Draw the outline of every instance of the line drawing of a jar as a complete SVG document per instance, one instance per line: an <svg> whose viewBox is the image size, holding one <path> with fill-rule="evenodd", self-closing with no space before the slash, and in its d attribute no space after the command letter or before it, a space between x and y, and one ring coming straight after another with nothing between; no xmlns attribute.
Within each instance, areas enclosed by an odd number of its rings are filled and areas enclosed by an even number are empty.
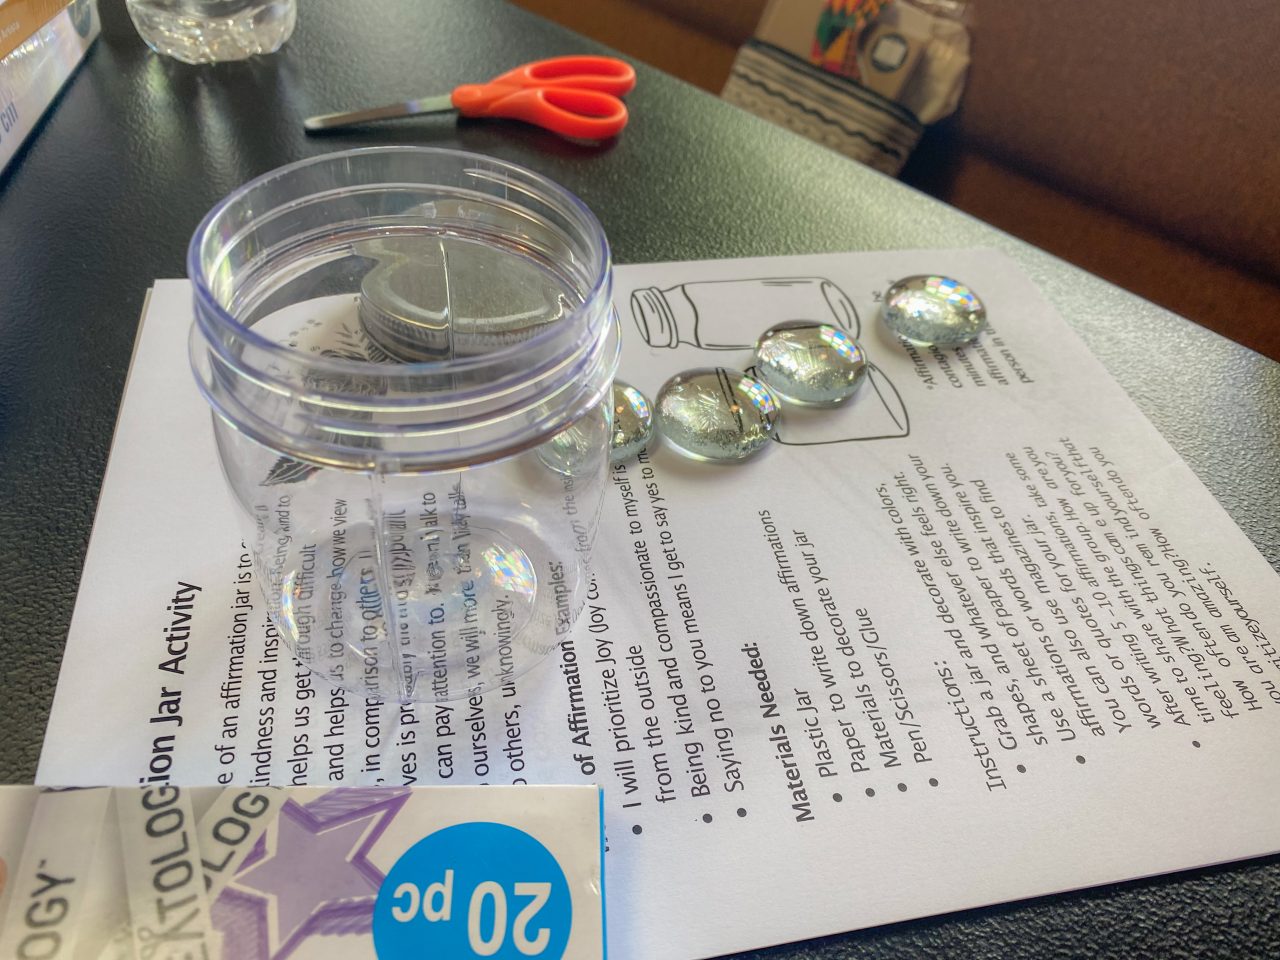
<svg viewBox="0 0 1280 960"><path fill-rule="evenodd" d="M785 446L812 446L863 440L872 440L907 437L910 432L910 418L902 399L892 381L874 364L869 364L864 381L854 397L835 408L810 408L786 405L774 436L775 441Z"/></svg>
<svg viewBox="0 0 1280 960"><path fill-rule="evenodd" d="M852 302L838 286L823 277L800 277L691 282L664 289L653 287L636 289L631 296L632 316L643 340L654 348L674 348L682 344L706 350L753 349L754 340L744 342L743 337L751 332L751 326L743 322L745 315L768 318L768 325L788 320L808 320L834 324L857 338L860 334L860 318Z"/></svg>

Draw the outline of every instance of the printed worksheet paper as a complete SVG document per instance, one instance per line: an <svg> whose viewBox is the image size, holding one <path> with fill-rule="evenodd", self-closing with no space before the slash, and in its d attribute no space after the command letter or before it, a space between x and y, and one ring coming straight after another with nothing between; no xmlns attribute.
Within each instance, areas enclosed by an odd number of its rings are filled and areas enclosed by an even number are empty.
<svg viewBox="0 0 1280 960"><path fill-rule="evenodd" d="M652 397L671 374L696 366L749 367L755 337L779 320L830 322L858 337L874 367L859 394L839 411L785 411L776 444L737 467L690 462L657 444L645 458L612 469L595 555L596 580L572 637L540 667L486 696L442 705L386 705L324 685L296 664L265 616L186 355L191 293L185 281L158 281L146 311L101 498L38 776L43 784L132 784L158 777L186 784L338 784L601 783L605 789L610 956L620 958L697 957L1279 851L1277 740L1280 736L1280 593L1275 572L1015 264L992 251L917 251L625 266L617 268L615 298L624 330L620 376ZM963 279L985 299L993 327L973 346L952 350L907 347L878 321L878 296L896 277L937 271Z"/></svg>

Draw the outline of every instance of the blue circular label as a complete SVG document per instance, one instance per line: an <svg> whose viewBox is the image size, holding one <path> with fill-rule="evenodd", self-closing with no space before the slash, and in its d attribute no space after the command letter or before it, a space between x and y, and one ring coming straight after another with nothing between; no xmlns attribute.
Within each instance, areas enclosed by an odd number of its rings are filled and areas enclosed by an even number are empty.
<svg viewBox="0 0 1280 960"><path fill-rule="evenodd" d="M572 899L564 873L554 856L537 839L518 829L499 823L479 822L450 826L427 836L405 851L393 866L380 887L373 918L373 941L379 960L450 960L476 957L503 960L560 960L567 945L572 921Z"/></svg>

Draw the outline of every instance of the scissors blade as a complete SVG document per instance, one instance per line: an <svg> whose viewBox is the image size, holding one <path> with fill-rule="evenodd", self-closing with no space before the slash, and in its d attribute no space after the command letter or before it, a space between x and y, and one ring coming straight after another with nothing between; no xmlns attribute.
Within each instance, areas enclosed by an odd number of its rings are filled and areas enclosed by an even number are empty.
<svg viewBox="0 0 1280 960"><path fill-rule="evenodd" d="M309 117L304 120L304 128L309 132L315 132L336 129L378 120L411 116L454 109L450 94L405 101L383 106L348 112L334 113Z"/></svg>

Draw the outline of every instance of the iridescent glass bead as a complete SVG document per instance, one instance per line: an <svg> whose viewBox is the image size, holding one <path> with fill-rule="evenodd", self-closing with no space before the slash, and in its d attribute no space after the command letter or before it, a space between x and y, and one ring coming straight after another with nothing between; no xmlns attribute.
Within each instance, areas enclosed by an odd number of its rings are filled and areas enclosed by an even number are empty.
<svg viewBox="0 0 1280 960"><path fill-rule="evenodd" d="M652 406L647 397L637 389L622 381L615 379L613 387L613 421L610 448L610 462L615 463L625 462L640 452L651 440L654 430Z"/></svg>
<svg viewBox="0 0 1280 960"><path fill-rule="evenodd" d="M658 393L656 407L657 425L665 440L677 451L694 459L716 462L741 461L760 451L772 438L779 415L778 402L769 389L758 381L740 372L718 367L695 369L678 374L667 381Z"/></svg>
<svg viewBox="0 0 1280 960"><path fill-rule="evenodd" d="M537 452L540 460L549 468L560 474L567 476L581 475L588 468L593 452L591 433L575 424L562 431L537 448Z"/></svg>
<svg viewBox="0 0 1280 960"><path fill-rule="evenodd" d="M976 339L987 326L986 310L978 296L966 286L953 279L936 275L916 275L895 282L885 294L882 311L884 322L891 331L917 345L947 347L961 346Z"/></svg>
<svg viewBox="0 0 1280 960"><path fill-rule="evenodd" d="M797 320L784 322L771 327L757 340L755 372L758 378L783 399L804 405L831 406L845 401L855 393L867 374L867 360L859 344L844 330L834 325Z"/></svg>

